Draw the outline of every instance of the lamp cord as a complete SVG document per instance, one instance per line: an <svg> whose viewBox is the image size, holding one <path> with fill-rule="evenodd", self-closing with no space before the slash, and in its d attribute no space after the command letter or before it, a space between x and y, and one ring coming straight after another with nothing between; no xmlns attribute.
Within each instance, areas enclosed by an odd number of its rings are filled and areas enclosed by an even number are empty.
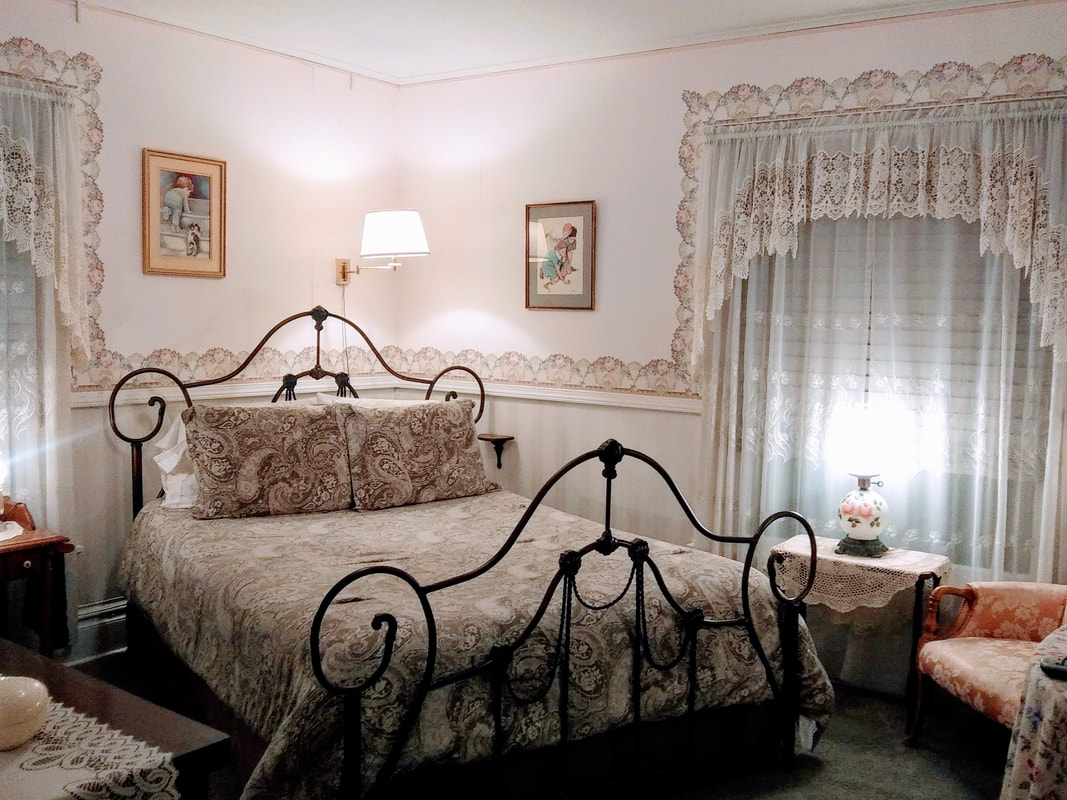
<svg viewBox="0 0 1067 800"><path fill-rule="evenodd" d="M342 350L345 367L345 372L351 377L349 366L349 357L347 341L347 324L342 324ZM347 286L341 285L341 307L342 315L347 321L348 317L346 307L346 292Z"/></svg>
<svg viewBox="0 0 1067 800"><path fill-rule="evenodd" d="M867 229L867 237L865 278L867 291L867 336L865 348L863 407L868 407L870 390L872 353L873 301L873 255L874 249L872 239L872 225L868 224Z"/></svg>

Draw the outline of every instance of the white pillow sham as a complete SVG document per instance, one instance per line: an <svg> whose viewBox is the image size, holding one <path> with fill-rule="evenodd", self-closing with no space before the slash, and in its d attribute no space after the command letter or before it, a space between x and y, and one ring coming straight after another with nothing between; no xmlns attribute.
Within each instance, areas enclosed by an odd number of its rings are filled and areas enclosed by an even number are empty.
<svg viewBox="0 0 1067 800"><path fill-rule="evenodd" d="M180 416L174 421L163 436L154 444L161 451L152 459L160 469L164 495L162 505L166 508L192 508L196 502L199 488L193 469L193 464L188 452L185 425Z"/></svg>

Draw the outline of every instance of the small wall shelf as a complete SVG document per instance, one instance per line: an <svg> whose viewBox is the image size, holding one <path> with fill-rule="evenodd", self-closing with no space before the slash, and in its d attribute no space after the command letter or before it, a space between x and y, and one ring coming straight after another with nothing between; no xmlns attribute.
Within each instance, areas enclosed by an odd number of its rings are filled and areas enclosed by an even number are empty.
<svg viewBox="0 0 1067 800"><path fill-rule="evenodd" d="M502 454L505 444L510 441L514 440L515 436L491 433L484 433L477 436L479 440L491 443L494 449L496 456L498 469L502 469Z"/></svg>

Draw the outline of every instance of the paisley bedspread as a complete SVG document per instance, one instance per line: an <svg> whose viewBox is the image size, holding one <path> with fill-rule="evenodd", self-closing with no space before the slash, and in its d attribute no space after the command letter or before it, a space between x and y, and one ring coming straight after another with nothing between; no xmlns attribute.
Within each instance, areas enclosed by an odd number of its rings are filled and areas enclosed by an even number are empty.
<svg viewBox="0 0 1067 800"><path fill-rule="evenodd" d="M269 746L244 792L243 798L328 797L337 783L340 745L339 704L316 681L310 663L308 630L321 598L344 574L369 565L390 564L407 571L424 585L465 572L483 563L507 539L529 502L508 491L369 512L345 511L259 518L195 520L188 510L165 509L153 501L140 514L124 551L121 574L129 597L151 618L165 641ZM591 543L602 532L602 525L542 506L510 553L486 575L430 596L438 632L437 674L447 674L479 662L494 644L506 643L525 627L557 567L559 553ZM396 577L374 577L348 587L328 614L323 630L323 661L327 674L338 683L357 682L378 667L384 636L370 626L373 615L387 610L398 619L397 648L386 674L364 700L365 776L382 763L406 697L425 665L427 624L410 587ZM630 719L631 598L609 609L591 610L576 604L570 700L572 739L617 727ZM491 753L492 726L486 681L475 679L431 693L401 757L400 768L482 759ZM758 703L772 696L763 668L742 630L718 629L700 632L697 707ZM740 616L740 563L680 546L649 540L650 554L682 607L701 607L707 616ZM536 747L558 740L557 687L541 702L505 708L508 747ZM611 556L588 556L576 580L583 599L594 607L616 596L626 584L632 563L622 549ZM834 694L805 627L801 626L801 712L821 726L828 718ZM554 640L558 614L550 610L539 634L518 651L511 682L518 693L535 694L544 682L543 656ZM684 669L662 674L646 669L642 712L647 720L680 714L687 696ZM781 662L774 601L762 575L754 575L752 611L764 646L774 665ZM664 660L678 648L678 636L659 592L649 585L646 601L654 649Z"/></svg>

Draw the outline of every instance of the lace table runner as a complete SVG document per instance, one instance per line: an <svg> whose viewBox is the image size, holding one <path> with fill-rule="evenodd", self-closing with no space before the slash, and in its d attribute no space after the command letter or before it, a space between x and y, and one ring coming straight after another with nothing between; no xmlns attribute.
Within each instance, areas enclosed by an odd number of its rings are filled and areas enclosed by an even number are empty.
<svg viewBox="0 0 1067 800"><path fill-rule="evenodd" d="M27 743L18 748L0 753L0 795L6 800L176 800L179 796L176 786L177 774L171 755L112 728L53 700L44 728Z"/></svg>
<svg viewBox="0 0 1067 800"><path fill-rule="evenodd" d="M826 537L815 537L817 548L816 580L805 601L810 604L824 605L838 612L846 613L861 607L882 608L899 592L905 589L914 591L918 577L932 574L944 579L949 573L952 564L947 557L903 548L891 548L879 558L839 554L834 551L840 540ZM791 595L801 590L809 577L810 551L807 535L798 535L772 548L771 554L776 558L777 583Z"/></svg>

